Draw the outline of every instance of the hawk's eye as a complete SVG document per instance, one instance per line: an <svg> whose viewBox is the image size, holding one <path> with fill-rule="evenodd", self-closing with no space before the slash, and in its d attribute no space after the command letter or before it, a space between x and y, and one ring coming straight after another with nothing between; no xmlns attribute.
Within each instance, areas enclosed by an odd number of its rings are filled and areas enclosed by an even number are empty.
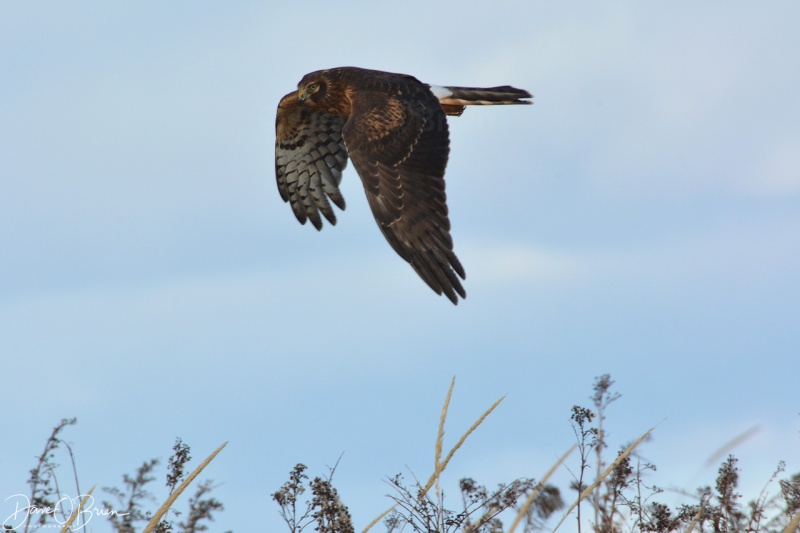
<svg viewBox="0 0 800 533"><path fill-rule="evenodd" d="M319 88L319 84L315 83L313 83L308 86L307 87L307 91L310 93L316 92Z"/></svg>

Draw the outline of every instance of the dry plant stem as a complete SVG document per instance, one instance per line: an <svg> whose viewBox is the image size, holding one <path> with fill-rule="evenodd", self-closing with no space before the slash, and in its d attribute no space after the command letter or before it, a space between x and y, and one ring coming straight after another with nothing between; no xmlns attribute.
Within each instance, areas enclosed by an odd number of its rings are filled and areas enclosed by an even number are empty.
<svg viewBox="0 0 800 533"><path fill-rule="evenodd" d="M580 494L577 500L573 503L553 530L554 533L569 515L582 500L589 496L596 487L613 471L615 467L631 453L655 428L651 428L641 436L622 453L618 457L612 464L608 466L604 472L588 487Z"/></svg>
<svg viewBox="0 0 800 533"><path fill-rule="evenodd" d="M75 462L75 458L73 453L72 448L69 443L63 442L68 451L73 472L73 477L75 482L76 494L80 495L81 493L80 487L79 485L77 467ZM87 496L90 494L96 485L92 487ZM85 520L82 525L85 527ZM81 502L82 506L85 502ZM80 507L77 509L80 510Z"/></svg>
<svg viewBox="0 0 800 533"><path fill-rule="evenodd" d="M35 469L31 471L32 477L31 492L30 501L35 501L37 491L41 477L41 472L43 467L49 467L47 460L47 455L53 448L57 442L61 442L57 437L58 433L67 425L74 425L78 419L74 418L72 419L62 419L60 423L53 429L49 438L47 439L43 453L39 456L39 460ZM33 513L28 513L23 532L28 533Z"/></svg>
<svg viewBox="0 0 800 533"><path fill-rule="evenodd" d="M637 504L638 521L639 526L644 523L643 510L643 505L641 488L642 484L641 471L641 464L639 459L637 459L637 474L636 478L637 496L638 506Z"/></svg>
<svg viewBox="0 0 800 533"><path fill-rule="evenodd" d="M68 533L72 524L75 520L81 513L82 509L87 502L96 486L96 485L90 489L79 503L78 507L73 511L61 530L60 533Z"/></svg>
<svg viewBox="0 0 800 533"><path fill-rule="evenodd" d="M698 511L690 523L685 533L691 533L694 528L699 521L702 515L706 505L707 505L711 498L710 495L701 500L700 506Z"/></svg>
<svg viewBox="0 0 800 533"><path fill-rule="evenodd" d="M711 466L715 464L732 450L756 434L762 429L757 425L740 434L729 441L722 446L707 459L705 465L707 466Z"/></svg>
<svg viewBox="0 0 800 533"><path fill-rule="evenodd" d="M597 422L598 435L597 438L597 443L595 447L596 459L596 466L597 476L600 476L603 468L603 459L602 455L605 442L605 436L603 426L604 414L602 405L598 405ZM595 524L600 524L600 499L596 496L593 500L593 507Z"/></svg>
<svg viewBox="0 0 800 533"><path fill-rule="evenodd" d="M143 531L143 533L150 533L158 524L177 498L229 442L225 442L220 446L187 477L174 491L154 515Z"/></svg>
<svg viewBox="0 0 800 533"><path fill-rule="evenodd" d="M438 471L441 458L444 432L444 427L455 382L455 376L451 379L451 383L441 412L435 450L434 471Z"/></svg>
<svg viewBox="0 0 800 533"><path fill-rule="evenodd" d="M455 375L452 379L441 413L435 448L434 473L436 481L436 494L440 501L442 497L440 483L440 477L438 474L442 470L440 461L443 448L444 427L455 382ZM444 529L443 524L439 524L440 530ZM423 497L420 494L420 499Z"/></svg>
<svg viewBox="0 0 800 533"><path fill-rule="evenodd" d="M420 498L422 498L430 489L439 476L445 469L447 465L455 453L463 444L472 432L479 427L492 411L504 400L505 396L504 396L499 399L470 427L449 452L443 461L439 464L437 469L432 475L420 493Z"/></svg>
<svg viewBox="0 0 800 533"><path fill-rule="evenodd" d="M366 533L376 524L396 508L398 504L396 503L369 523L363 530L362 533Z"/></svg>
<svg viewBox="0 0 800 533"><path fill-rule="evenodd" d="M779 463L778 467L770 478L765 484L755 502L756 508L760 508L765 509L769 503L767 499L767 492L769 487L783 470L782 463ZM760 522L763 517L754 512L751 516L750 521L747 527L747 531L760 531L761 529ZM757 521L755 525L753 525L753 520Z"/></svg>
<svg viewBox="0 0 800 533"><path fill-rule="evenodd" d="M797 512L791 521L784 530L783 533L795 533L800 525L800 512Z"/></svg>
<svg viewBox="0 0 800 533"><path fill-rule="evenodd" d="M445 400L440 418L439 428L435 445L435 468L433 473L426 484L420 491L418 498L420 500L425 496L444 470L456 451L458 450L468 437L505 398L504 396L497 400L467 431L450 451L443 461L440 460L443 447L444 426L455 381L455 376L452 381ZM393 510L397 507L396 503L368 524L364 529L362 533L367 533L372 527Z"/></svg>
<svg viewBox="0 0 800 533"><path fill-rule="evenodd" d="M530 507L533 503L536 497L549 478L555 471L577 447L577 444L574 444L550 469L540 481L535 489L528 498L520 509L508 532L509 533L513 533L520 522L522 517L526 515Z"/></svg>

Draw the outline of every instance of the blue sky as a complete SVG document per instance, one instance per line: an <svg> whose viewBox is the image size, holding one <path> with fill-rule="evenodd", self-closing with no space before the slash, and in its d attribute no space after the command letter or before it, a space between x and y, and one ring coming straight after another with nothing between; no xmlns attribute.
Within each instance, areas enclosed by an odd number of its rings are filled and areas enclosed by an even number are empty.
<svg viewBox="0 0 800 533"><path fill-rule="evenodd" d="M709 2L553 4L497 1L486 11L455 3L408 2L405 8L375 3L269 5L263 2L3 3L0 12L0 332L4 438L0 440L0 499L27 490L25 480L50 430L62 417L79 417L64 437L74 445L82 488L115 485L148 457L167 459L176 435L191 445L198 460L224 441L231 443L204 473L222 484L214 493L227 506L212 530L281 530L270 496L298 461L320 474L344 452L335 480L360 529L388 505L385 477L410 469L423 478L430 472L439 410L452 375L457 377L447 436L451 444L497 397L509 396L450 463L448 484L467 474L489 485L519 476L541 476L575 440L567 420L572 404L587 404L594 377L610 372L622 397L609 411L612 449L660 424L641 454L659 466L655 484L688 488L711 483L717 468L704 463L724 443L755 426L761 430L737 447L746 497L759 490L779 460L800 471L800 95L798 2ZM306 72L344 64L407 73L429 83L453 85L515 85L535 94L534 106L472 109L450 121L452 150L446 178L455 249L467 272L467 299L456 307L436 295L394 254L377 229L352 166L343 175L347 210L321 232L299 225L274 185L274 107ZM109 530L95 519L91 531Z"/></svg>

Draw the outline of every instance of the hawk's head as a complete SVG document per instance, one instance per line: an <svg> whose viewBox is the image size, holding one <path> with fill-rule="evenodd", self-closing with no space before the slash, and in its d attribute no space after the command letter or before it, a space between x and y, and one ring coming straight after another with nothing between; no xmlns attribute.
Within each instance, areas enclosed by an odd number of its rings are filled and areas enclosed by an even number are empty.
<svg viewBox="0 0 800 533"><path fill-rule="evenodd" d="M340 116L349 116L350 110L350 104L345 92L344 79L332 72L323 70L310 73L304 76L298 85L298 99L301 103L319 111Z"/></svg>
<svg viewBox="0 0 800 533"><path fill-rule="evenodd" d="M322 90L323 95L325 91L322 89L327 86L321 81L313 81L305 84L301 83L298 88L298 98L300 101L304 101L313 95L318 93ZM316 96L315 100L319 99L320 94Z"/></svg>

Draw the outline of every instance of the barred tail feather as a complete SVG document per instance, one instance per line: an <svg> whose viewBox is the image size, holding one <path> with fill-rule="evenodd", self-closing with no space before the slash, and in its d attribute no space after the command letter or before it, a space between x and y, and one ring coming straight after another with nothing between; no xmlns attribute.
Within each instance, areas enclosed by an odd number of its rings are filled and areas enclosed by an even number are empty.
<svg viewBox="0 0 800 533"><path fill-rule="evenodd" d="M529 99L533 96L527 91L507 86L485 88L446 86L431 86L432 92L437 96L444 111L449 115L460 115L467 105L524 105L533 103Z"/></svg>
<svg viewBox="0 0 800 533"><path fill-rule="evenodd" d="M447 105L476 105L531 104L531 100L523 100L533 96L527 91L509 86L502 86L487 88L455 87L447 86L446 89L451 92L450 96L440 100Z"/></svg>

